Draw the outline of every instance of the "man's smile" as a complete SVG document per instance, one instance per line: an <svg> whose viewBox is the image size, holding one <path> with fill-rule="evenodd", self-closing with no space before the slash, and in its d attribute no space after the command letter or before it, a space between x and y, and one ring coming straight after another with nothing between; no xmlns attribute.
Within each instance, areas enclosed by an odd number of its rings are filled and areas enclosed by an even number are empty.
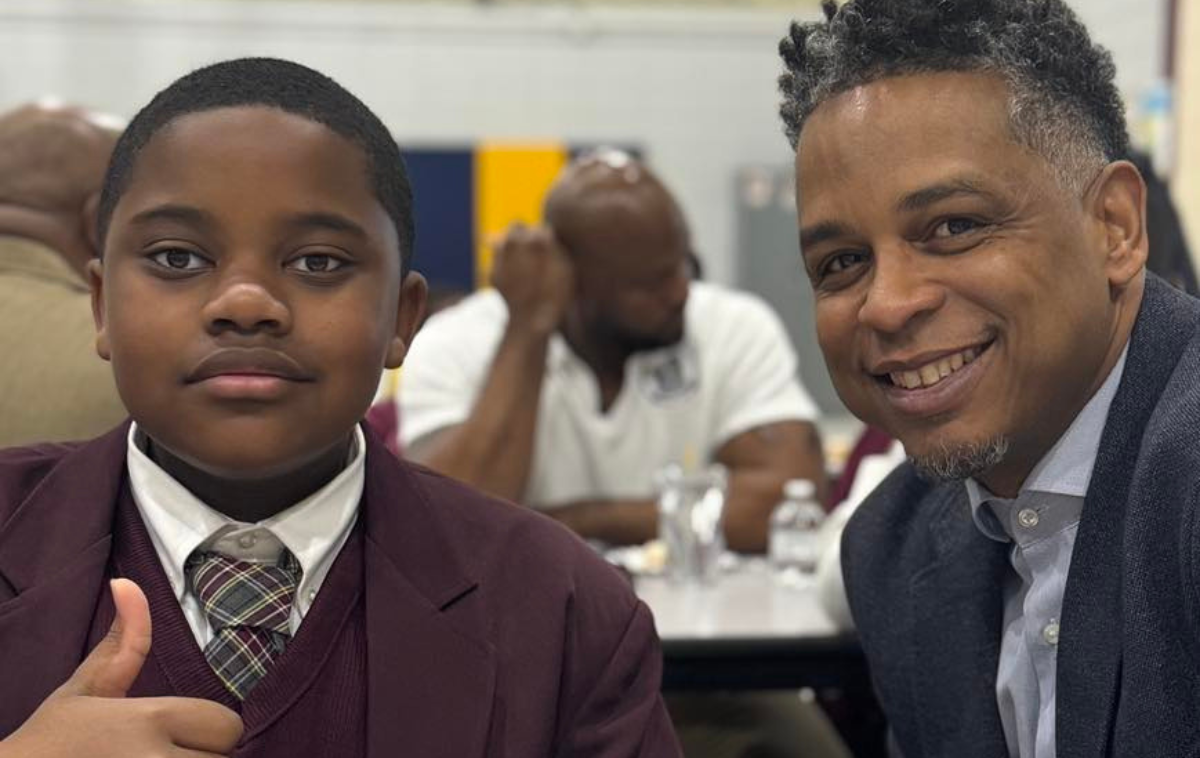
<svg viewBox="0 0 1200 758"><path fill-rule="evenodd" d="M985 343L953 351L921 356L909 361L893 361L879 364L889 370L872 372L872 376L882 389L887 402L895 410L905 415L928 416L942 414L964 403L989 366L993 340Z"/></svg>
<svg viewBox="0 0 1200 758"><path fill-rule="evenodd" d="M927 388L934 386L972 362L991 344L986 343L948 352L944 351L931 356L927 354L908 361L889 361L882 364L886 370L877 370L872 372L879 381L889 381L893 385L907 389Z"/></svg>

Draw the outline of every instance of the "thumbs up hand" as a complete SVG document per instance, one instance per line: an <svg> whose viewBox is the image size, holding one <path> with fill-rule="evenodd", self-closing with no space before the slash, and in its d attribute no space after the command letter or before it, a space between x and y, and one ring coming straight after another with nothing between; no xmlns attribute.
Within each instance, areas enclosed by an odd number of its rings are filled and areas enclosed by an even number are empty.
<svg viewBox="0 0 1200 758"><path fill-rule="evenodd" d="M70 758L83 755L99 758L144 758L164 756L183 758L216 758L229 755L244 732L240 716L215 702L199 699L169 697L151 698L125 698L138 675L151 648L151 622L147 600L141 589L132 581L117 578L110 584L117 615L109 632L63 685L53 692L20 728L0 744L0 758Z"/></svg>

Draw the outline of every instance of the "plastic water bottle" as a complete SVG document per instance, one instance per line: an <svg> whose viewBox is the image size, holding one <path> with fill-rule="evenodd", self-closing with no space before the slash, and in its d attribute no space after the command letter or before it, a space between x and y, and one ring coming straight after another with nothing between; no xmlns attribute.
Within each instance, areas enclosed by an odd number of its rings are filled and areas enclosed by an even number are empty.
<svg viewBox="0 0 1200 758"><path fill-rule="evenodd" d="M775 572L799 578L795 575L811 576L816 570L819 559L819 529L826 515L821 505L817 502L815 484L808 480L796 479L786 482L783 488L783 498L773 511L770 521L769 542L769 560Z"/></svg>

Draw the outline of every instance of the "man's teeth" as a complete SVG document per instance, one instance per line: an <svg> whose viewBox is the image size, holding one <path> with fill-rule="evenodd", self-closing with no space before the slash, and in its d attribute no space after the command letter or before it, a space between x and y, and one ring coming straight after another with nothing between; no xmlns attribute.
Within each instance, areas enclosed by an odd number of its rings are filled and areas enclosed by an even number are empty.
<svg viewBox="0 0 1200 758"><path fill-rule="evenodd" d="M896 372L891 372L889 376L892 382L897 386L909 389L924 387L931 387L973 361L980 352L978 348L969 348L912 370Z"/></svg>

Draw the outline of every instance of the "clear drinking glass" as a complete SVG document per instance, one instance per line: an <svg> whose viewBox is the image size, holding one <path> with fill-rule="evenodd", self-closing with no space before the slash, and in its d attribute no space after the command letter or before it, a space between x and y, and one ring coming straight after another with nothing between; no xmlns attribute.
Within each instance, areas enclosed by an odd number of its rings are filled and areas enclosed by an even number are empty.
<svg viewBox="0 0 1200 758"><path fill-rule="evenodd" d="M655 477L658 493L659 537L666 549L666 573L670 579L678 581L712 582L718 574L718 564L725 547L723 524L727 476L723 466L714 465L697 472L685 473L680 466L673 464L662 468Z"/></svg>

